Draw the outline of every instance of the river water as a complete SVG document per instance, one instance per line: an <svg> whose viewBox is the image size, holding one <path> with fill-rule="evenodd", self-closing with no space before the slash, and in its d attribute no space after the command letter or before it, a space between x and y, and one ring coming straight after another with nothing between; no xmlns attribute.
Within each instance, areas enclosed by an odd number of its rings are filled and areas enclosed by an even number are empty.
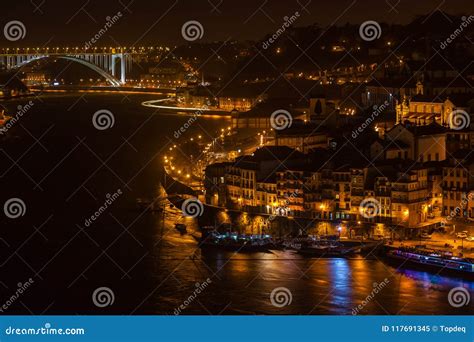
<svg viewBox="0 0 474 342"><path fill-rule="evenodd" d="M305 259L290 252L279 251L271 253L237 254L226 252L201 252L190 234L182 236L173 228L173 223L181 218L178 212L169 209L164 213L141 213L135 209L135 198L156 196L159 192L160 171L164 153L177 142L172 133L190 119L186 116L160 112L140 105L143 101L157 99L158 95L88 94L66 94L31 98L34 104L10 130L11 140L1 143L0 163L1 187L0 204L12 198L20 198L26 205L25 215L14 220L1 215L0 251L1 263L0 301L9 303L6 314L173 314L179 308L181 314L331 314L339 315L364 314L473 314L472 303L455 309L448 301L448 293L452 288L463 286L473 295L474 283L460 279L443 277L409 269L399 270L375 258L331 259ZM224 118L201 117L183 134L212 136L213 132L229 124ZM93 113L105 108L114 114L114 126L105 130L97 130L92 123ZM96 306L91 296L98 287L108 287L113 293L113 303L105 307ZM272 290L285 287L285 306L273 305L270 299ZM31 99L23 99L1 103L11 112ZM30 277L34 282L13 301L8 300ZM105 203L108 193L116 199L92 221L91 217ZM193 296L198 285L202 285L204 281L208 283L197 296ZM379 289L373 298L374 284L379 284ZM196 230L195 222L186 222Z"/></svg>

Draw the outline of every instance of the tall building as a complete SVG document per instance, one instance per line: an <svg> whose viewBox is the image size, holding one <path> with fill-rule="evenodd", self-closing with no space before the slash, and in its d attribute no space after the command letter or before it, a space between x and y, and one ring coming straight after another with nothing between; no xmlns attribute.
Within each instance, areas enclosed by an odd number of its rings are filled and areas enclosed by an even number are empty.
<svg viewBox="0 0 474 342"><path fill-rule="evenodd" d="M443 215L447 217L458 217L474 219L474 156L471 155L472 150L460 150L447 161L442 169L443 175L442 183L443 197Z"/></svg>

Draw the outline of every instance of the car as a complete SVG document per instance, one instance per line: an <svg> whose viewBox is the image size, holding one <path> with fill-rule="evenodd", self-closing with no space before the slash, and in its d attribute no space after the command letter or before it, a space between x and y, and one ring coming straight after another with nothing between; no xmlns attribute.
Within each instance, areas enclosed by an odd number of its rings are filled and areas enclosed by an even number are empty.
<svg viewBox="0 0 474 342"><path fill-rule="evenodd" d="M468 236L465 240L470 242L474 241L474 236Z"/></svg>
<svg viewBox="0 0 474 342"><path fill-rule="evenodd" d="M432 235L427 233L422 233L421 235L421 239L431 239L432 237Z"/></svg>

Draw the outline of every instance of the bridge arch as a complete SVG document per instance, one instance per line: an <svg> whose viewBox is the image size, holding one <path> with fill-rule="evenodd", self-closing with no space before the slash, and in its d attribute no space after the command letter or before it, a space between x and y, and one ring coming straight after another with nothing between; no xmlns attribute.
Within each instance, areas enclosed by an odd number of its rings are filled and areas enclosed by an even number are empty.
<svg viewBox="0 0 474 342"><path fill-rule="evenodd" d="M116 78L101 68L94 64L83 59L73 56L62 55L60 56L51 56L46 55L34 57L17 65L16 68L20 68L32 62L53 57L56 58L63 59L79 63L91 69L99 74L107 80L112 86L117 87L121 86L121 81Z"/></svg>

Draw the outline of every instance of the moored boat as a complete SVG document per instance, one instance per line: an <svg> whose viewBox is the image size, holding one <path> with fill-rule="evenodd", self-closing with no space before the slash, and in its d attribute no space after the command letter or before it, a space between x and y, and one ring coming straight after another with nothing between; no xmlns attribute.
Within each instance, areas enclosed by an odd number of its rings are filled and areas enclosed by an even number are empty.
<svg viewBox="0 0 474 342"><path fill-rule="evenodd" d="M303 248L305 246L313 244L319 241L319 237L315 236L306 236L302 237L288 238L282 240L278 242L278 244L281 248L295 250L299 250Z"/></svg>
<svg viewBox="0 0 474 342"><path fill-rule="evenodd" d="M303 247L298 251L299 254L310 257L342 257L347 256L355 252L354 248L348 248L340 244L336 243L328 243L321 242Z"/></svg>
<svg viewBox="0 0 474 342"><path fill-rule="evenodd" d="M415 248L413 247L401 247L399 248L391 249L385 254L390 261L395 262L404 267L409 267L416 268L421 270L434 272L441 275L458 275L460 276L474 278L474 260L469 258L463 258L454 256L450 253L435 250Z"/></svg>
<svg viewBox="0 0 474 342"><path fill-rule="evenodd" d="M221 233L214 231L203 231L203 234L201 238L194 236L197 241L200 248L214 249L239 252L268 252L274 245L272 238L268 235L243 235L235 233Z"/></svg>

